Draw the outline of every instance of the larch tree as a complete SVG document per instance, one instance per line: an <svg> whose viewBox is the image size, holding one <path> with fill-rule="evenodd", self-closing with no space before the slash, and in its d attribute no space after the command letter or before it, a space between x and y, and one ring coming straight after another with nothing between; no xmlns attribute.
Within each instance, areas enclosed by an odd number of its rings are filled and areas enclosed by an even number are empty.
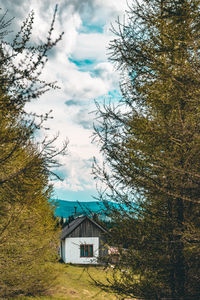
<svg viewBox="0 0 200 300"><path fill-rule="evenodd" d="M45 82L39 78L47 61L48 51L61 39L62 35L52 41L56 12L56 8L47 38L47 41L40 45L34 45L31 41L32 28L34 17L32 12L22 25L21 29L12 42L6 42L5 38L9 33L8 29L11 21L6 21L6 14L0 20L0 141L0 270L0 298L10 299L22 294L27 295L34 295L44 292L52 283L56 276L52 262L57 259L59 241L53 205L50 201L52 191L52 187L49 180L53 173L50 168L58 166L57 158L59 154L65 154L66 144L58 151L54 146L55 138L47 139L40 143L36 141L35 136L36 131L42 128L49 115L39 116L33 113L27 114L25 110L25 103L38 98L48 90L57 88L55 83Z"/></svg>
<svg viewBox="0 0 200 300"><path fill-rule="evenodd" d="M107 285L98 282L104 289L108 289L123 296L130 296L137 299L200 299L200 253L199 249L200 237L200 103L200 1L192 0L146 0L142 1L133 1L128 10L124 23L117 22L118 28L113 28L116 37L110 44L110 59L121 72L121 84L122 100L116 105L112 104L98 105L97 115L98 119L95 136L101 146L101 150L105 161L102 168L95 164L94 173L108 187L100 196L101 200L111 199L119 204L111 207L111 217L114 224L111 233L109 243L118 247L118 261L115 266L112 281L110 278ZM108 261L112 261L112 257L108 257Z"/></svg>

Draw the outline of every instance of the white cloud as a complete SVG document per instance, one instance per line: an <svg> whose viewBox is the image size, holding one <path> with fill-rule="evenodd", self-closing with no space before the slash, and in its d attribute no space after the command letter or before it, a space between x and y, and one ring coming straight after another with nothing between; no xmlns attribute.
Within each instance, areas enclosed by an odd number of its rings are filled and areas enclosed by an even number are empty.
<svg viewBox="0 0 200 300"><path fill-rule="evenodd" d="M106 35L99 33L90 33L86 34L81 32L77 38L77 42L76 45L72 54L74 58L75 56L77 60L91 59L101 61L105 61L106 59L106 45L107 47L109 41L109 37Z"/></svg>
<svg viewBox="0 0 200 300"><path fill-rule="evenodd" d="M27 105L27 110L39 113L47 113L51 108L54 119L47 121L46 125L50 128L49 135L54 135L58 132L61 134L55 145L61 146L63 140L69 138L69 155L60 159L63 165L59 171L64 175L64 181L55 183L56 189L60 189L68 191L77 191L91 189L95 186L91 175L92 156L100 157L97 147L91 144L92 126L94 115L89 113L94 109L94 99L107 94L108 92L118 88L118 75L114 71L112 65L107 60L106 54L109 41L112 37L112 33L108 29L110 25L118 15L122 15L126 5L126 0L60 0L56 22L54 36L58 36L63 30L65 33L62 40L50 54L49 61L43 73L42 78L48 81L53 81L57 80L61 89L49 92L38 100ZM35 22L33 30L33 38L37 43L45 39L51 22L56 0L28 0L30 1L18 0L14 1L10 0L0 0L0 6L9 10L9 16L15 15L15 24L21 23L32 8L35 12ZM68 59L72 56L75 61L84 60L92 60L92 65L82 69ZM89 32L92 25L103 28L101 32ZM88 26L88 32L80 31L83 26Z"/></svg>
<svg viewBox="0 0 200 300"><path fill-rule="evenodd" d="M90 190L95 188L95 183L92 179L91 171L92 165L92 160L89 160L81 158L79 154L77 154L74 152L62 159L64 164L64 166L60 169L62 173L64 176L64 180L62 181L57 181L54 183L56 188L61 188L62 190L81 191L85 190L90 189Z"/></svg>
<svg viewBox="0 0 200 300"><path fill-rule="evenodd" d="M111 63L107 62L97 64L94 68L94 72L95 76L97 76L102 79L105 84L106 86L107 84L107 91L108 91L114 88L118 88L119 76L119 75L114 69Z"/></svg>

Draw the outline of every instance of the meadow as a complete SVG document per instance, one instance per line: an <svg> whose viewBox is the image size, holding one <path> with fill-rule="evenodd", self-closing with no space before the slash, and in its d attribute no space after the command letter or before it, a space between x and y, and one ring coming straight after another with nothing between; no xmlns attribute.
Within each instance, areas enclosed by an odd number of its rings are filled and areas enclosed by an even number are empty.
<svg viewBox="0 0 200 300"><path fill-rule="evenodd" d="M56 280L56 285L50 288L47 291L45 296L31 297L23 296L15 298L18 300L61 300L82 299L82 300L86 299L90 299L103 300L103 299L110 300L114 300L118 299L117 296L108 293L101 290L101 289L94 285L92 278L96 280L100 280L105 282L107 276L109 276L109 271L106 271L103 267L99 267L89 266L85 267L72 265L68 265L57 263L55 266L55 272L60 272Z"/></svg>

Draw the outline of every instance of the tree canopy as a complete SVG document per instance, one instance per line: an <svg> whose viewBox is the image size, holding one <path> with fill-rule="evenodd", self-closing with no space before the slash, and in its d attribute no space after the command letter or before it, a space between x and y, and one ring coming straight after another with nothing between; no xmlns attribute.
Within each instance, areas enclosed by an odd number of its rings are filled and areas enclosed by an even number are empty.
<svg viewBox="0 0 200 300"><path fill-rule="evenodd" d="M113 234L110 243L118 247L120 255L114 271L113 278L104 288L110 288L113 292L138 299L199 299L200 275L198 267L200 259L199 254L200 172L200 158L199 154L200 144L200 124L199 120L200 100L200 84L199 77L200 55L199 29L200 21L200 2L185 0L145 0L143 1L133 1L128 10L123 24L118 21L118 28L114 30L116 37L110 44L110 59L121 72L121 84L122 100L118 105L106 104L103 108L99 106L97 112L99 123L96 127L96 138L101 145L101 149L105 160L104 167L95 166L94 172L106 185L108 189L101 196L101 200L110 199L121 204L121 210L113 209L111 216L116 225L112 229Z"/></svg>
<svg viewBox="0 0 200 300"><path fill-rule="evenodd" d="M6 42L6 38L9 33L8 29L12 20L8 20L5 13L0 19L0 140L0 270L0 297L9 299L21 294L32 295L45 292L48 286L51 285L56 275L50 262L56 261L58 253L58 230L54 214L53 204L49 202L53 190L49 180L52 173L51 168L59 165L57 161L57 155L65 153L66 143L59 151L53 146L55 138L49 139L45 138L40 144L35 137L36 131L42 128L49 114L38 116L34 113L26 114L25 107L26 103L38 98L48 90L57 88L56 83L45 82L39 78L47 61L48 51L61 39L62 34L53 41L52 37L57 7L45 42L39 45L34 45L31 39L32 28L34 17L33 11L24 22L20 30L11 42Z"/></svg>

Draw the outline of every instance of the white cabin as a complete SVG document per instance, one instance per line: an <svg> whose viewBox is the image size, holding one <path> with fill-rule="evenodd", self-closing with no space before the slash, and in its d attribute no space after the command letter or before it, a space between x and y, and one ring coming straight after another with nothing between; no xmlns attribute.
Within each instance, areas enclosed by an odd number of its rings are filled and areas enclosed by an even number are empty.
<svg viewBox="0 0 200 300"><path fill-rule="evenodd" d="M63 228L61 235L61 241L60 254L62 259L65 263L80 264L99 264L101 257L107 254L107 250L103 249L103 245L104 237L107 232L108 231L96 222L87 216L83 216L75 219L68 225Z"/></svg>

